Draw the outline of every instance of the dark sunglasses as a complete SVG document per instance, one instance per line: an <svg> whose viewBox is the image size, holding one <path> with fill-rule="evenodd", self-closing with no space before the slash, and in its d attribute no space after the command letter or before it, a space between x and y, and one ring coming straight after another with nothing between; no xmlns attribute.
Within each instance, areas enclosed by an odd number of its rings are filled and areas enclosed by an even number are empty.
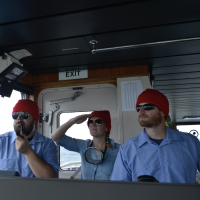
<svg viewBox="0 0 200 200"><path fill-rule="evenodd" d="M141 109L142 106L144 110L147 111L155 109L156 106L152 104L146 104L144 105L138 105L136 108L136 109L138 113Z"/></svg>
<svg viewBox="0 0 200 200"><path fill-rule="evenodd" d="M16 112L12 114L12 118L15 120L17 119L19 115L23 118L21 119L28 119L28 118L30 114L26 112Z"/></svg>
<svg viewBox="0 0 200 200"><path fill-rule="evenodd" d="M103 121L101 119L97 119L95 120L89 120L88 122L88 126L91 126L93 123L94 121L96 125L101 125Z"/></svg>

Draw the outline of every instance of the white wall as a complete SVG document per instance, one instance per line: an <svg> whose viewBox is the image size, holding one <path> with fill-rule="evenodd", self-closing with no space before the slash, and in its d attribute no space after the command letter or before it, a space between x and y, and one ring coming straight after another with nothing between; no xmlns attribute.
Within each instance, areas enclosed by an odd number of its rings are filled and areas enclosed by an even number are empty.
<svg viewBox="0 0 200 200"><path fill-rule="evenodd" d="M138 115L136 111L137 110L127 111L122 111L121 89L121 82L124 81L141 80L143 89L144 90L148 89L146 88L151 88L151 85L148 76L143 76L139 77L135 77L123 78L118 78L117 80L118 98L118 105L119 121L119 125L118 130L120 130L119 133L120 143L122 143L126 141L131 138L140 134L143 128L139 125L138 119Z"/></svg>

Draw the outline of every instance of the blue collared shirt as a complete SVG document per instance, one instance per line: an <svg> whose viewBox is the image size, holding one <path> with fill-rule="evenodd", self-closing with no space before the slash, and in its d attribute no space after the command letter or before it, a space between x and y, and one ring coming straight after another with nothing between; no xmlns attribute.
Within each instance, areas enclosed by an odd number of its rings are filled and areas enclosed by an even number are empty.
<svg viewBox="0 0 200 200"><path fill-rule="evenodd" d="M0 170L5 170L16 171L23 177L35 177L28 164L24 155L18 152L15 147L15 140L16 134L13 130L12 132L8 132L4 134L0 135ZM51 139L46 137L41 134L39 134L36 129L33 138L30 142L31 147L42 160L51 165L54 169L57 174L59 169L58 166L57 150L56 146Z"/></svg>
<svg viewBox="0 0 200 200"><path fill-rule="evenodd" d="M155 177L159 182L174 183L195 183L196 179L196 174L197 168L200 172L200 143L197 138L190 134L177 131L166 127L167 135L163 140L160 145L157 144L151 140L149 138L145 130L139 135L127 141L121 145L110 180L127 181L135 181L136 178L142 175L149 175Z"/></svg>
<svg viewBox="0 0 200 200"><path fill-rule="evenodd" d="M107 148L106 154L104 159L101 163L97 165L91 164L86 161L84 157L84 153L87 148L91 146L92 141L88 139L89 140L82 140L69 137L65 135L60 140L57 144L61 146L62 146L68 150L73 151L80 153L81 159L81 172L80 179L97 180L108 180L112 172L112 171L114 164L120 145L116 143L111 139L110 138L110 142L112 146L112 148Z"/></svg>

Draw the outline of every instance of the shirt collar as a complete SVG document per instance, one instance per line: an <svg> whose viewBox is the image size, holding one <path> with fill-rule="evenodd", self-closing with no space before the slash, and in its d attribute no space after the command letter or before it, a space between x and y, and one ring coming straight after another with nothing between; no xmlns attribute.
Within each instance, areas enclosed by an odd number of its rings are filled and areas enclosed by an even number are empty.
<svg viewBox="0 0 200 200"><path fill-rule="evenodd" d="M138 137L138 147L142 146L143 144L147 142L150 143L151 143L151 142L146 132L145 127L142 132Z"/></svg>
<svg viewBox="0 0 200 200"><path fill-rule="evenodd" d="M92 144L93 140L88 140L89 142L88 141L88 146L89 148Z"/></svg>
<svg viewBox="0 0 200 200"><path fill-rule="evenodd" d="M113 139L110 139L111 147L112 145L112 150L115 150L115 144Z"/></svg>
<svg viewBox="0 0 200 200"><path fill-rule="evenodd" d="M182 141L181 137L180 137L178 133L177 135L177 131L166 126L166 129L167 135L165 139L169 144L172 140L175 140Z"/></svg>
<svg viewBox="0 0 200 200"><path fill-rule="evenodd" d="M43 142L44 140L44 139L43 135L38 133L36 129L35 130L33 138L30 142L30 144L34 144L38 142ZM12 135L11 143L13 143L15 141L16 133L17 132L13 131L15 133L13 134Z"/></svg>
<svg viewBox="0 0 200 200"><path fill-rule="evenodd" d="M11 133L11 144L15 141L16 133L14 130L12 135Z"/></svg>
<svg viewBox="0 0 200 200"><path fill-rule="evenodd" d="M176 130L170 128L166 126L165 125L166 129L167 135L165 139L164 137L165 143L171 143L172 140L175 140L182 141L181 137L177 134L175 133L177 132L173 132ZM142 132L138 137L139 137L138 140L138 147L142 146L144 143L149 142L147 143L152 143L152 142L149 138L146 132L145 127Z"/></svg>
<svg viewBox="0 0 200 200"><path fill-rule="evenodd" d="M38 142L44 142L44 136L42 134L38 133L39 132L35 129L34 135L32 141L31 139L30 144L34 144Z"/></svg>
<svg viewBox="0 0 200 200"><path fill-rule="evenodd" d="M112 150L113 150L117 149L115 147L115 143L113 139L110 139L111 147L112 145ZM88 147L90 147L93 141L91 139L88 144ZM107 148L107 150L109 149L111 148Z"/></svg>

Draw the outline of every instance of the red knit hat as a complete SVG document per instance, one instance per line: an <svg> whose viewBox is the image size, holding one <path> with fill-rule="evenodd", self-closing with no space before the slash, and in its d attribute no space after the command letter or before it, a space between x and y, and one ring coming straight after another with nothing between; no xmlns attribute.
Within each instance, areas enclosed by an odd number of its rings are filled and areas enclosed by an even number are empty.
<svg viewBox="0 0 200 200"><path fill-rule="evenodd" d="M37 124L40 118L39 109L38 105L34 102L32 100L22 99L23 100L19 100L17 104L14 106L12 114L15 112L20 112L18 111L26 112L32 115L36 121L36 125Z"/></svg>
<svg viewBox="0 0 200 200"><path fill-rule="evenodd" d="M167 97L165 95L158 91L153 89L147 89L141 93L138 97L136 105L136 107L141 103L146 103L144 102L148 103L153 104L159 108L165 115L165 120L167 120L169 112L169 103Z"/></svg>
<svg viewBox="0 0 200 200"><path fill-rule="evenodd" d="M108 110L104 110L102 111L95 111L91 113L92 117L90 117L89 116L88 121L94 116L97 117L102 120L103 120L103 121L105 124L109 134L110 134L111 126L111 121L110 112Z"/></svg>

